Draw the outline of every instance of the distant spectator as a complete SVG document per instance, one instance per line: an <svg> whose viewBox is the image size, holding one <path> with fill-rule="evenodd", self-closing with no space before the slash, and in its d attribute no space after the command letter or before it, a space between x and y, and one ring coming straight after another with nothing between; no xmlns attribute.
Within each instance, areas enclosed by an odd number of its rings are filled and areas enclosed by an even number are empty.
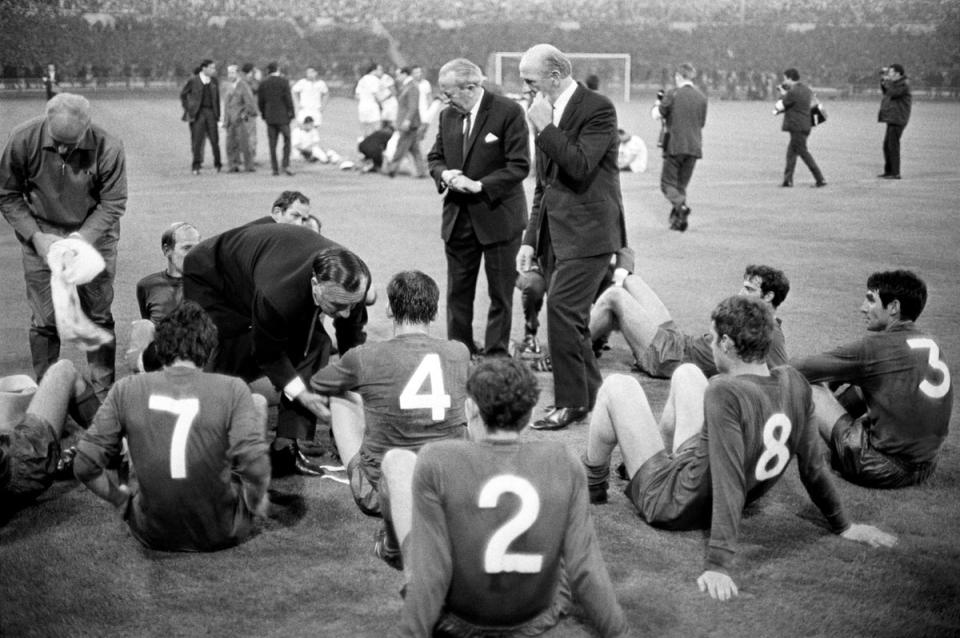
<svg viewBox="0 0 960 638"><path fill-rule="evenodd" d="M355 95L358 102L358 114L363 138L366 138L382 127L381 109L377 95L380 88L380 78L383 74L383 67L376 63L371 63L364 74L357 83L355 90ZM379 169L379 162L376 167Z"/></svg>
<svg viewBox="0 0 960 638"><path fill-rule="evenodd" d="M897 180L901 179L900 170L900 139L910 117L912 101L912 96L903 67L899 64L892 64L882 70L881 83L882 99L877 121L887 124L883 145L884 161L884 171L879 177L883 179L890 179Z"/></svg>

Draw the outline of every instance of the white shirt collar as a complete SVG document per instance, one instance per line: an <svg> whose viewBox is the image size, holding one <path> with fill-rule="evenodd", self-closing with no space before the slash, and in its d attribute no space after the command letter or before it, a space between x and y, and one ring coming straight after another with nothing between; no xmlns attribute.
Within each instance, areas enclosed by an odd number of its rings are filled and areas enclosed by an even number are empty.
<svg viewBox="0 0 960 638"><path fill-rule="evenodd" d="M198 73L199 77L202 83L205 85L210 83L211 79L210 77L203 73Z"/></svg>
<svg viewBox="0 0 960 638"><path fill-rule="evenodd" d="M687 79L682 79L677 85L677 89L681 88L685 86L692 86L694 85L693 80Z"/></svg>
<svg viewBox="0 0 960 638"><path fill-rule="evenodd" d="M553 105L553 124L558 127L564 111L578 85L576 82L572 82L557 98Z"/></svg>
<svg viewBox="0 0 960 638"><path fill-rule="evenodd" d="M478 87L480 91L479 97L473 106L470 111L471 123L471 128L476 121L480 106L484 96L485 91L482 87Z"/></svg>

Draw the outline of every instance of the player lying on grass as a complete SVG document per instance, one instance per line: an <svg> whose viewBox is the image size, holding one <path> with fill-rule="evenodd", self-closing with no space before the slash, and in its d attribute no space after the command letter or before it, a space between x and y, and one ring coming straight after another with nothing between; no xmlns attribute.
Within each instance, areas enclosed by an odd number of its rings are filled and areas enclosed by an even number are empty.
<svg viewBox="0 0 960 638"><path fill-rule="evenodd" d="M395 633L402 636L454 635L487 636L537 635L552 627L570 608L572 593L602 637L629 635L625 617L618 603L599 548L589 510L585 477L578 461L561 442L521 440L520 435L530 418L540 392L534 375L523 361L496 357L480 363L467 380L465 408L471 440L434 442L425 446L416 457L407 450L390 450L383 462L392 506L401 489L413 497L412 528L395 517L403 542L407 581L401 625ZM393 469L415 466L412 484L398 485Z"/></svg>
<svg viewBox="0 0 960 638"><path fill-rule="evenodd" d="M620 330L634 354L639 369L652 377L669 378L681 363L693 363L708 377L718 374L711 353L711 335L707 333L697 336L682 333L659 297L640 276L633 274L625 279L622 287L611 287L601 295L591 312L589 329L594 342L604 342L612 330ZM789 281L781 270L762 265L747 265L743 277L743 284L739 294L760 298L775 312L789 292ZM774 331L766 361L770 367L782 365L787 359L784 336L777 317L774 326Z"/></svg>
<svg viewBox="0 0 960 638"><path fill-rule="evenodd" d="M196 304L186 300L157 326L156 349L164 368L156 372L127 376L116 383L77 447L75 476L97 495L115 506L135 537L148 548L170 551L211 551L235 545L252 534L254 515L266 516L270 470L266 429L266 402L258 395L252 395L244 382L238 378L201 371L218 344L216 328L204 311ZM120 458L124 437L127 442L134 481L121 485L113 472L104 471Z"/></svg>
<svg viewBox="0 0 960 638"><path fill-rule="evenodd" d="M629 483L625 492L644 520L656 527L673 530L710 528L705 570L696 582L715 599L726 600L736 595L738 590L728 571L732 563L744 506L762 496L775 484L795 454L802 483L833 531L845 538L875 546L892 546L897 539L871 526L849 523L822 457L815 427L810 385L789 365L770 370L764 360L774 331L774 318L766 302L738 295L722 301L712 313L711 346L719 375L709 381L697 366L684 363L674 372L666 405L658 425L641 386L633 376L611 375L603 384L590 423L585 461L592 503L606 502L611 452L619 443Z"/></svg>
<svg viewBox="0 0 960 638"><path fill-rule="evenodd" d="M9 513L31 502L52 484L61 458L60 442L68 412L81 427L88 427L100 404L92 388L80 375L70 360L60 359L47 370L24 410L16 404L23 400L23 396L9 394L5 395L0 425L0 507L4 513Z"/></svg>
<svg viewBox="0 0 960 638"><path fill-rule="evenodd" d="M827 384L842 391L839 400L828 387L814 386L815 415L820 434L829 444L832 466L851 482L870 487L895 488L924 482L935 470L940 448L947 435L953 400L950 372L936 340L914 324L926 304L927 286L913 272L899 270L873 273L867 280L865 299L861 307L869 335L826 353L797 360L793 365L813 384Z"/></svg>
<svg viewBox="0 0 960 638"><path fill-rule="evenodd" d="M389 310L394 322L394 337L388 341L363 344L345 353L341 359L314 374L310 383L314 392L332 396L330 400L331 426L340 457L346 462L349 481L355 502L366 515L383 517L387 520L376 536L376 553L394 567L400 566L400 549L389 522L389 511L381 502L381 461L387 449L398 448L416 451L427 441L465 437L464 389L471 358L465 344L429 336L429 328L437 316L439 289L434 280L420 271L405 271L394 275L387 287Z"/></svg>

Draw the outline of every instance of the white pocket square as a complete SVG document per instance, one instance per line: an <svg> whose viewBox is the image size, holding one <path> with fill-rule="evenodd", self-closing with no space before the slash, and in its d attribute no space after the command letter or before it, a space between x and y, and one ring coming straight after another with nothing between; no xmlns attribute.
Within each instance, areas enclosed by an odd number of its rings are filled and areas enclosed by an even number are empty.
<svg viewBox="0 0 960 638"><path fill-rule="evenodd" d="M499 139L496 135L492 133L488 133L484 138L483 142L488 143L492 143L498 141Z"/></svg>

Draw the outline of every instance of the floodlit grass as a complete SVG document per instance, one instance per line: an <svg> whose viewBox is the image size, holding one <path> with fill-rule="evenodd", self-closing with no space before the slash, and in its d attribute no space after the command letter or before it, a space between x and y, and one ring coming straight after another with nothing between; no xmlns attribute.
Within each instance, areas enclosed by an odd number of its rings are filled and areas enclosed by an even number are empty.
<svg viewBox="0 0 960 638"><path fill-rule="evenodd" d="M768 263L785 269L793 287L780 312L790 354L811 353L859 336L863 330L858 309L868 273L897 266L915 269L928 283L931 297L920 323L936 335L955 376L960 372L958 213L960 209L960 105L919 102L903 137L903 182L880 181L882 132L873 102L830 103L831 121L813 133L809 144L830 185L812 190L810 175L798 165L794 189L778 188L787 140L766 103L710 103L703 159L697 167L689 192L691 230L682 235L666 230L668 205L659 192L656 126L648 117L649 102L620 105L621 126L642 136L652 148L649 173L622 176L629 240L638 252L638 270L661 295L682 328L706 331L710 310L720 298L736 292L746 263ZM388 633L400 617L399 576L372 556L372 535L378 523L357 511L345 486L315 479L287 478L273 484L277 513L254 539L237 548L208 555L166 554L143 550L112 511L75 482L59 482L33 506L8 516L0 528L0 636L380 636ZM609 505L592 507L600 541L621 602L638 636L946 636L960 633L960 526L958 418L956 409L939 468L928 486L892 492L869 491L836 479L850 516L899 535L895 549L872 550L832 536L791 468L771 493L747 512L734 574L742 595L727 605L699 594L694 581L702 569L705 534L656 532L638 520L615 480ZM121 136L127 148L130 200L123 219L115 307L121 352L136 314L135 281L163 266L158 237L175 220L191 220L206 237L264 214L281 189L305 191L329 236L358 252L370 265L381 300L371 312L370 339L390 337L383 287L393 272L409 268L423 269L445 287L443 248L439 237L440 201L430 181L343 172L329 166L294 166L296 177L270 177L264 131L261 125L258 174L215 175L210 168L200 177L190 175L189 135L174 93L90 94L97 122ZM0 374L29 371L27 324L19 250L9 226L0 223ZM335 98L324 118L325 144L350 157L359 131L353 102ZM0 95L0 134L43 109L41 98ZM600 360L604 373L627 372L631 358L621 338ZM578 452L585 448L585 425L556 433L527 432L529 438L560 438ZM665 401L667 382L640 378L657 410ZM579 636L588 632L573 618L550 635ZM550 376L542 373L541 408L553 402ZM523 334L518 299L513 333ZM487 313L482 293L476 317Z"/></svg>

